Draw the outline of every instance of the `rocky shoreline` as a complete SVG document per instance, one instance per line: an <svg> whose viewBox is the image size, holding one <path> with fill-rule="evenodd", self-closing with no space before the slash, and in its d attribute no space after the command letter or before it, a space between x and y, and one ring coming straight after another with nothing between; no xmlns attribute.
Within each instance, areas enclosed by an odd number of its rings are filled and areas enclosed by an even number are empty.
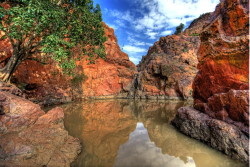
<svg viewBox="0 0 250 167"><path fill-rule="evenodd" d="M104 23L105 34L108 39L105 43L106 59L98 59L91 65L89 60L84 58L76 62L77 66L75 70L76 76L72 77L63 75L62 70L55 61L51 60L43 64L33 60L27 60L22 62L15 72L11 81L21 89L0 82L0 165L9 166L42 166L69 166L79 153L81 147L79 141L68 134L64 128L63 121L64 115L62 109L56 108L46 113L42 110L38 104L45 105L51 105L75 101L79 99L103 99L118 98L164 100L177 100L182 99L194 101L194 108L180 108L173 122L178 129L187 135L206 143L212 147L236 159L249 163L249 64L249 0L221 0L215 11L204 15L197 19L181 34L162 37L152 46L137 67L130 61L128 55L123 52L119 46L113 30ZM0 39L0 59L2 63L11 57L13 51L9 39ZM79 56L81 48L74 48L73 52ZM34 59L40 59L39 55L34 55ZM1 7L7 4L1 3ZM0 31L0 37L4 36Z"/></svg>

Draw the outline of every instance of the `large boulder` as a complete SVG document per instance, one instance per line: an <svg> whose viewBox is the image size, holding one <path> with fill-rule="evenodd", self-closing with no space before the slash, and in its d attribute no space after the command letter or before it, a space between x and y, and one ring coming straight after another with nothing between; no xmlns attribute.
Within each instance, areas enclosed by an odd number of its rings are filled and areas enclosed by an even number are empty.
<svg viewBox="0 0 250 167"><path fill-rule="evenodd" d="M183 107L179 109L177 114L175 118L172 122L180 131L187 135L206 143L212 147L230 156L235 159L245 162L249 162L249 150L248 146L249 140L247 135L242 132L239 128L233 125L220 120L214 119L203 113L190 107Z"/></svg>
<svg viewBox="0 0 250 167"><path fill-rule="evenodd" d="M62 109L57 107L45 113L40 107L40 106L20 97L18 97L9 93L0 91L0 103L2 114L0 117L0 165L10 167L14 166L27 167L39 167L45 165L53 167L69 167L71 162L74 160L79 153L81 148L79 140L70 136L64 128L63 118L65 117Z"/></svg>

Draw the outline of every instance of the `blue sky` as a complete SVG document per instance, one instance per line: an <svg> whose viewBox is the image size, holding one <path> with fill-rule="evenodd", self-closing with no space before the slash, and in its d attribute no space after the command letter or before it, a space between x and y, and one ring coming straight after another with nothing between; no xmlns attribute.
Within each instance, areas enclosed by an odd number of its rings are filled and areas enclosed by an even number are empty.
<svg viewBox="0 0 250 167"><path fill-rule="evenodd" d="M146 55L149 47L153 45L160 37L173 34L175 30L175 27L182 23L187 27L191 22L193 20L201 15L201 14L214 11L215 7L219 2L219 0L94 0L94 3L100 4L102 11L103 17L103 21L111 27L115 29L115 33L118 39L119 45L123 51L129 55L130 60L136 64L138 64L142 56Z"/></svg>

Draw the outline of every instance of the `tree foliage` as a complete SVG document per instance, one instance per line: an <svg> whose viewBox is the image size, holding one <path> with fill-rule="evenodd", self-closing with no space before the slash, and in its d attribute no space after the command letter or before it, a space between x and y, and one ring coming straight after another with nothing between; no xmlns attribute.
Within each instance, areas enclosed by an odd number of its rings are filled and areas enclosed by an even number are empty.
<svg viewBox="0 0 250 167"><path fill-rule="evenodd" d="M183 30L184 28L184 24L182 22L180 25L176 27L176 30L174 34L176 35L180 34Z"/></svg>
<svg viewBox="0 0 250 167"><path fill-rule="evenodd" d="M34 54L41 53L45 57L50 57L57 61L64 70L65 72L70 73L71 69L75 69L75 61L70 49L78 45L82 45L84 49L83 55L91 55L98 53L100 57L104 58L105 55L103 43L105 42L104 31L103 27L101 23L102 19L100 5L94 6L92 0L17 0L15 1L6 1L12 6L9 8L0 7L0 31L4 32L2 39L8 38L13 48L13 56L6 62L6 66L0 70L3 74L2 79L6 81L6 74L11 75L20 63Z"/></svg>

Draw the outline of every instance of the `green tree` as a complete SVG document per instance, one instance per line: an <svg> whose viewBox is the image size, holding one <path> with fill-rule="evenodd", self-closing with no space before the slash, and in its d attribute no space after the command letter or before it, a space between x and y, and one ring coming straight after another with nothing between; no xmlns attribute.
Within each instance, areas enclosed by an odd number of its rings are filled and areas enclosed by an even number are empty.
<svg viewBox="0 0 250 167"><path fill-rule="evenodd" d="M5 60L4 65L0 70L0 79L3 81L9 81L11 76L21 62L31 57L35 54L39 54L43 57L47 58L49 57L57 61L64 70L64 72L69 73L75 68L75 58L70 50L77 45L82 45L84 55L89 55L90 57L98 53L100 57L104 58L105 56L104 48L103 44L107 38L104 35L104 30L101 22L102 18L100 7L98 4L95 8L92 0L15 0L15 2L13 1L6 1L12 6L9 8L0 7L0 31L5 32L1 40L8 38L13 48L13 55L9 58Z"/></svg>
<svg viewBox="0 0 250 167"><path fill-rule="evenodd" d="M184 28L184 24L182 22L180 25L176 27L176 30L174 34L176 35L180 34L183 30Z"/></svg>

